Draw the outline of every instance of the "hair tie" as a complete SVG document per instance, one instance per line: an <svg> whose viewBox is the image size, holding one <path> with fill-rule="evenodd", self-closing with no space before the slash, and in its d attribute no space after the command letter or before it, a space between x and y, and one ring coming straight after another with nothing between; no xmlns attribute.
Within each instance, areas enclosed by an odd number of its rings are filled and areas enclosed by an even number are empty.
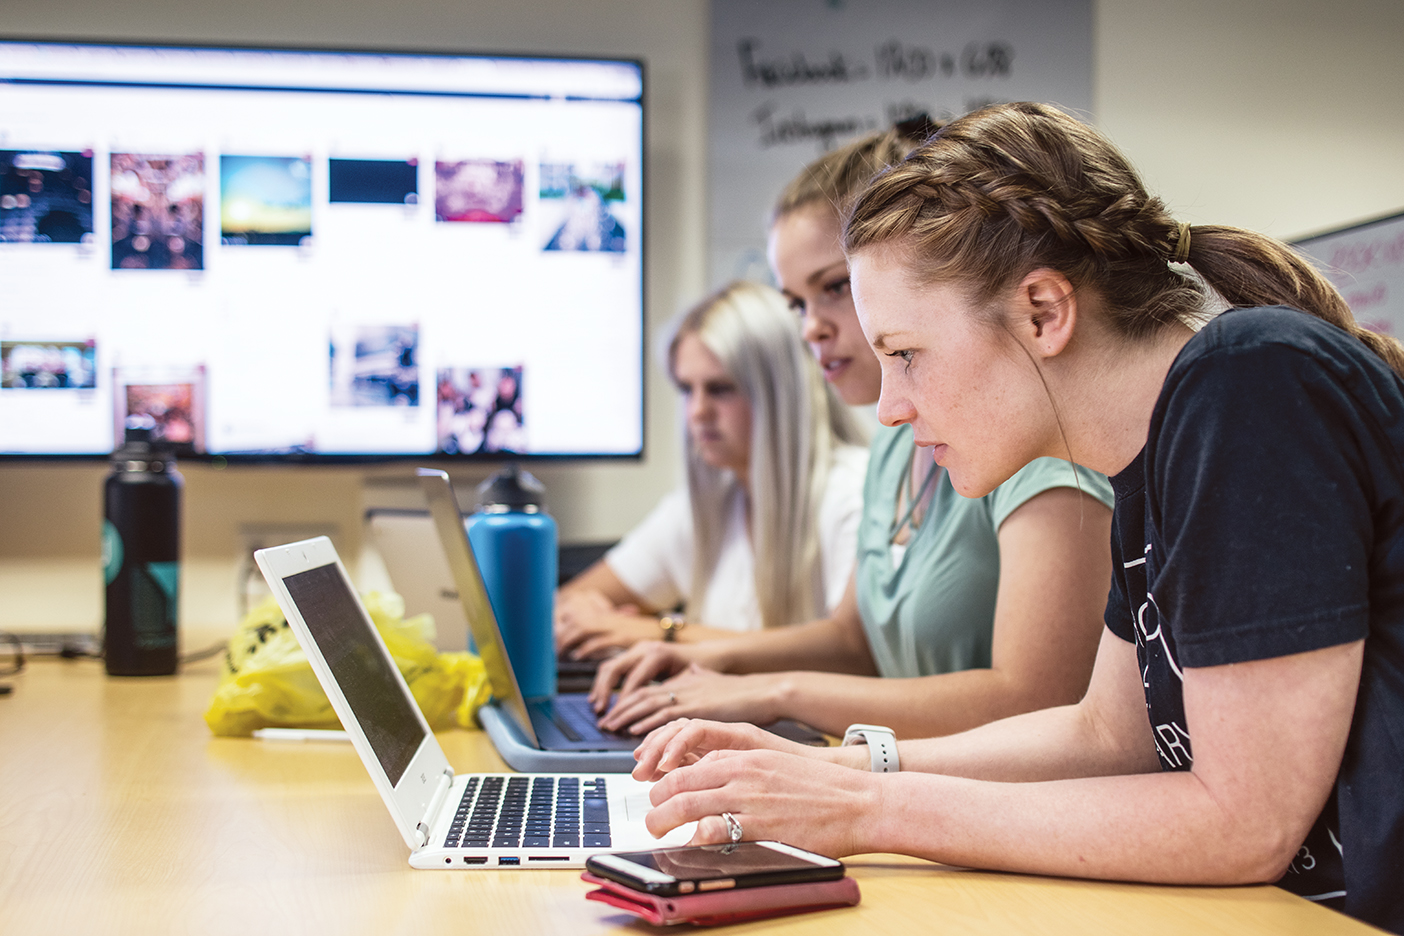
<svg viewBox="0 0 1404 936"><path fill-rule="evenodd" d="M1171 262L1180 263L1188 263L1191 237L1191 225L1187 223L1181 223L1178 228L1177 243Z"/></svg>

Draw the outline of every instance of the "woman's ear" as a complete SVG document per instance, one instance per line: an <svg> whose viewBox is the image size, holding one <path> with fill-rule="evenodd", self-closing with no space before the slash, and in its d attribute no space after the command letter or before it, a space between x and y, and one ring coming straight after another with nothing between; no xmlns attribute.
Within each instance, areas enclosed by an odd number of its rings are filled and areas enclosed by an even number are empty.
<svg viewBox="0 0 1404 936"><path fill-rule="evenodd" d="M1011 319L1016 333L1035 354L1043 358L1052 358L1063 352L1071 340L1076 325L1078 312L1076 293L1072 284L1062 273L1041 267L1027 274L1016 288Z"/></svg>

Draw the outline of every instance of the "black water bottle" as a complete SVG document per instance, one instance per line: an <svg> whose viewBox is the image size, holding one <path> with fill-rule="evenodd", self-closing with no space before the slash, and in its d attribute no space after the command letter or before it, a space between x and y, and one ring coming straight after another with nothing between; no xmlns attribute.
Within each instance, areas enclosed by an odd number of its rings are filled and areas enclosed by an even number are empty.
<svg viewBox="0 0 1404 936"><path fill-rule="evenodd" d="M104 650L107 673L122 676L169 675L177 669L177 618L180 554L179 533L182 480L169 447L151 442L149 426L128 425L124 444L113 453L110 473L105 482L102 549L106 590Z"/></svg>

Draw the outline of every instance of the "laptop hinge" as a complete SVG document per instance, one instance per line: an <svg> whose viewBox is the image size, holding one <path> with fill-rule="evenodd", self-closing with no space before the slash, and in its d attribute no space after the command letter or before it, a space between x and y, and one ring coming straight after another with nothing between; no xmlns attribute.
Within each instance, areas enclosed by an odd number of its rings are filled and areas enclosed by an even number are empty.
<svg viewBox="0 0 1404 936"><path fill-rule="evenodd" d="M428 843L433 821L442 807L447 797L454 776L451 768L446 768L440 778L434 793L427 806L425 814L421 821L416 825L415 838L418 847L423 847Z"/></svg>

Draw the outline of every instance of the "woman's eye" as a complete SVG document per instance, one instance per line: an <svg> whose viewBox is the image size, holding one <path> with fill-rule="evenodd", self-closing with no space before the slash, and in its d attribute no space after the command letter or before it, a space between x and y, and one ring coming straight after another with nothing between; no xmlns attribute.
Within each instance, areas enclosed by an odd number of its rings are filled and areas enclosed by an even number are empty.
<svg viewBox="0 0 1404 936"><path fill-rule="evenodd" d="M903 361L907 369L910 369L915 353L913 350L900 350L888 352L888 357L898 358Z"/></svg>
<svg viewBox="0 0 1404 936"><path fill-rule="evenodd" d="M849 277L845 276L826 285L824 289L831 299L840 299L845 297L849 294L850 282Z"/></svg>
<svg viewBox="0 0 1404 936"><path fill-rule="evenodd" d="M805 314L805 304L804 300L796 296L790 296L788 299L788 307L799 316L803 317Z"/></svg>

